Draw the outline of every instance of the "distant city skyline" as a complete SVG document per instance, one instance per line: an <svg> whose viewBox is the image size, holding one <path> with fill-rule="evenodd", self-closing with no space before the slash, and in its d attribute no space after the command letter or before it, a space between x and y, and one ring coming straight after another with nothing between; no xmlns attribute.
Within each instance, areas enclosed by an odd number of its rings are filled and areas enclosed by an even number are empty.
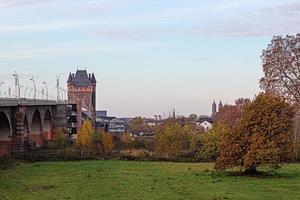
<svg viewBox="0 0 300 200"><path fill-rule="evenodd" d="M0 5L0 80L5 82L0 89L7 92L9 87L13 87L13 73L17 70L24 94L25 86L32 87L30 79L33 75L38 85L42 86L43 81L47 82L51 95L55 97L56 75L61 74L61 84L66 89L66 83L69 73L81 69L86 69L89 73L94 72L98 82L97 91L97 110L107 110L109 115L123 117L145 116L150 117L156 114L167 115L175 108L177 113L185 115L193 113L210 115L212 102L233 103L235 99L242 97L251 99L260 91L258 81L263 76L260 56L271 40L273 35L293 34L299 32L300 12L300 2L293 0L268 0L264 1L252 0L239 1L235 0L188 0L184 1L174 0L159 1L139 0L38 0L2 0Z"/></svg>

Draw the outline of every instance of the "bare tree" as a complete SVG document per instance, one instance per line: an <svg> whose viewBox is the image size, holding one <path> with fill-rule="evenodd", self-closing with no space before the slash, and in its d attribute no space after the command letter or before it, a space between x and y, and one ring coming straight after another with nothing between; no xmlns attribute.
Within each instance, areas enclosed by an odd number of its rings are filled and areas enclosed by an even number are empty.
<svg viewBox="0 0 300 200"><path fill-rule="evenodd" d="M274 92L279 95L283 97L287 100L293 103L300 103L300 33L295 35L279 36L274 36L270 44L268 45L267 49L263 50L262 57L264 76L260 81L261 88L268 92L269 91Z"/></svg>

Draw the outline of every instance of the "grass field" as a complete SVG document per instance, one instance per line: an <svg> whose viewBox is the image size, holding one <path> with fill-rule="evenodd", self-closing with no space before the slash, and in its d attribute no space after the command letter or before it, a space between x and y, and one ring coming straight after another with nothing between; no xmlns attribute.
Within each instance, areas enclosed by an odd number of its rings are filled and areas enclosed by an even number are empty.
<svg viewBox="0 0 300 200"><path fill-rule="evenodd" d="M172 199L176 200L209 199L207 200L232 199L259 199L263 200L270 199L290 200L300 199L300 164L296 164L286 165L277 175L260 177L247 177L229 174L212 172L212 164L162 163L146 162L108 161L85 161L83 162L61 162L43 163L23 164L13 169L0 171L0 199L5 199L9 200L18 199L81 199L88 199L141 200Z"/></svg>

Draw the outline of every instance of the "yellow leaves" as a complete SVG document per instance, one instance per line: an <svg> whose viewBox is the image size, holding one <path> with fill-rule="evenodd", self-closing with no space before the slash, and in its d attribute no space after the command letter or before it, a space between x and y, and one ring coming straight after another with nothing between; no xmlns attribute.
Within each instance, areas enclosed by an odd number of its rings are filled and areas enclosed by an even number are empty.
<svg viewBox="0 0 300 200"><path fill-rule="evenodd" d="M78 133L77 141L77 145L81 147L86 147L90 145L92 141L92 137L94 133L94 132L91 121L87 120L88 121L84 121L81 128Z"/></svg>
<svg viewBox="0 0 300 200"><path fill-rule="evenodd" d="M112 134L107 134L103 133L102 141L103 147L103 151L106 153L108 153L112 151L114 147L113 141L113 137Z"/></svg>
<svg viewBox="0 0 300 200"><path fill-rule="evenodd" d="M191 136L192 134L188 127L181 127L178 123L174 122L168 122L167 124L162 127L162 129L157 132L155 138L155 149L157 153L164 157L169 158L174 158L185 150L189 148L191 144Z"/></svg>

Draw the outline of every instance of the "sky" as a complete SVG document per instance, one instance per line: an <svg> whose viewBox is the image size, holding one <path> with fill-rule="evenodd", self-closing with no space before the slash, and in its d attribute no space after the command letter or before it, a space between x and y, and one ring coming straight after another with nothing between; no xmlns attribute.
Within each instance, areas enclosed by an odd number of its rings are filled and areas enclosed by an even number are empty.
<svg viewBox="0 0 300 200"><path fill-rule="evenodd" d="M231 104L239 97L252 98L260 91L258 82L263 75L260 56L271 40L273 35L298 34L300 27L300 1L288 0L133 0L0 0L0 81L4 82L0 89L2 97L8 93L9 87L13 88L13 78L12 74L16 71L20 79L22 97L27 87L27 97L33 85L29 79L33 76L40 90L45 86L41 83L46 81L52 98L56 96L56 76L60 75L61 86L66 88L66 82L69 72L74 72L78 69L84 69L95 73L98 82L97 89L97 110L107 110L109 115L121 117L146 116L150 117L156 114L167 116L174 107L178 115L199 114L211 114L211 105L214 100Z"/></svg>

